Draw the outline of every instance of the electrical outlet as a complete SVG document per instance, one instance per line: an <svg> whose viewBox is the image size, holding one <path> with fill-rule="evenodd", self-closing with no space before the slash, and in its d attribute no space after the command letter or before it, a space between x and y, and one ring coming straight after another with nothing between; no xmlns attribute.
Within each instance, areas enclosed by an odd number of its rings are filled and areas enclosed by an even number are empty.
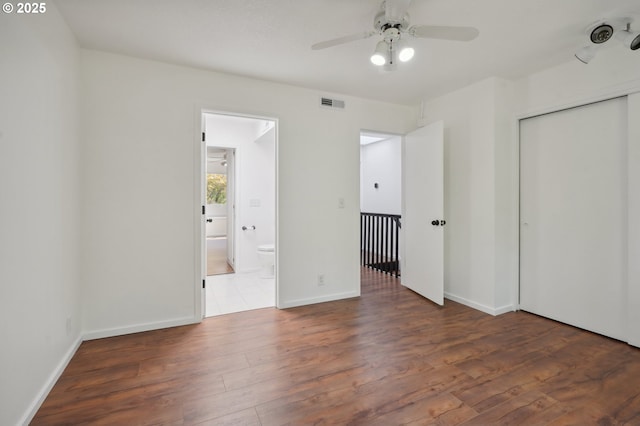
<svg viewBox="0 0 640 426"><path fill-rule="evenodd" d="M325 278L324 274L318 274L317 279L317 285L320 286L324 286L325 284Z"/></svg>
<svg viewBox="0 0 640 426"><path fill-rule="evenodd" d="M343 209L345 208L345 199L341 197L342 198L338 198L338 208Z"/></svg>

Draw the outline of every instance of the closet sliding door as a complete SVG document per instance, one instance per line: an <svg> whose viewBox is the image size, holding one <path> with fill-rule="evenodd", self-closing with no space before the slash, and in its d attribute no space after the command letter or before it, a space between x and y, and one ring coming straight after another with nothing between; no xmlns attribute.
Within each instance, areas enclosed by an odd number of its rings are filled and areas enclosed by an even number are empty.
<svg viewBox="0 0 640 426"><path fill-rule="evenodd" d="M618 339L626 340L627 308L627 238L628 234L627 97L614 99L521 120L520 127L520 309Z"/></svg>

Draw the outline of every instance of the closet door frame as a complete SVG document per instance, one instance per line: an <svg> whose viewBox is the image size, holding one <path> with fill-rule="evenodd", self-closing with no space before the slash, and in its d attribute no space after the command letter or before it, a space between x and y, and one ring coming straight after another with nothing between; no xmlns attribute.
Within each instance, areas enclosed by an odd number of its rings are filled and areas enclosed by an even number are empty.
<svg viewBox="0 0 640 426"><path fill-rule="evenodd" d="M512 176L514 183L512 187L512 197L513 203L511 209L514 219L512 223L513 247L517 247L517 279L512 290L514 306L520 311L520 227L521 222L520 205L520 121L525 119L621 97L627 97L627 113L628 189L627 202L628 210L627 285L627 300L628 324L632 325L640 323L640 263L634 260L640 258L640 122L637 118L640 114L640 80L615 87L602 90L589 97L571 99L567 102L534 109L514 114L512 129L515 147L512 151ZM631 345L640 347L640 327L627 327L627 334L626 341Z"/></svg>

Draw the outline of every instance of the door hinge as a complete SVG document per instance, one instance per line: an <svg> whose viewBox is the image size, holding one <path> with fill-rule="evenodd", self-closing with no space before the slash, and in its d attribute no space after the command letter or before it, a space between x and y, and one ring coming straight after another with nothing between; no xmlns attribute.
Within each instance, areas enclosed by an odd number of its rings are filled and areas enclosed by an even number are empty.
<svg viewBox="0 0 640 426"><path fill-rule="evenodd" d="M206 288L206 281L204 278L202 281L202 287L203 289Z"/></svg>
<svg viewBox="0 0 640 426"><path fill-rule="evenodd" d="M203 204L202 209L202 215L206 214L205 213L205 207Z"/></svg>
<svg viewBox="0 0 640 426"><path fill-rule="evenodd" d="M202 142L205 142L206 137L205 136L205 132L202 132Z"/></svg>

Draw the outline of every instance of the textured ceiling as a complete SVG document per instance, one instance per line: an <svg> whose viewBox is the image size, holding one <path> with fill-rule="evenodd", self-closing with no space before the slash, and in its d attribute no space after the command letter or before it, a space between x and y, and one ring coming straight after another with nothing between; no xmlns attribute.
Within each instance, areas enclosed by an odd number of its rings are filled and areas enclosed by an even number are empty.
<svg viewBox="0 0 640 426"><path fill-rule="evenodd" d="M419 103L421 99L442 94L490 76L515 78L573 59L574 52L587 43L586 26L602 18L629 16L636 18L635 28L640 30L640 0L413 0L409 12L412 24L474 26L480 30L480 37L469 43L412 38L417 55L411 62L399 65L395 72L381 72L368 61L379 36L313 52L309 47L316 42L372 29L373 18L381 3L373 0L55 0L56 5L84 47L312 88L327 93L340 93L410 105Z"/></svg>

